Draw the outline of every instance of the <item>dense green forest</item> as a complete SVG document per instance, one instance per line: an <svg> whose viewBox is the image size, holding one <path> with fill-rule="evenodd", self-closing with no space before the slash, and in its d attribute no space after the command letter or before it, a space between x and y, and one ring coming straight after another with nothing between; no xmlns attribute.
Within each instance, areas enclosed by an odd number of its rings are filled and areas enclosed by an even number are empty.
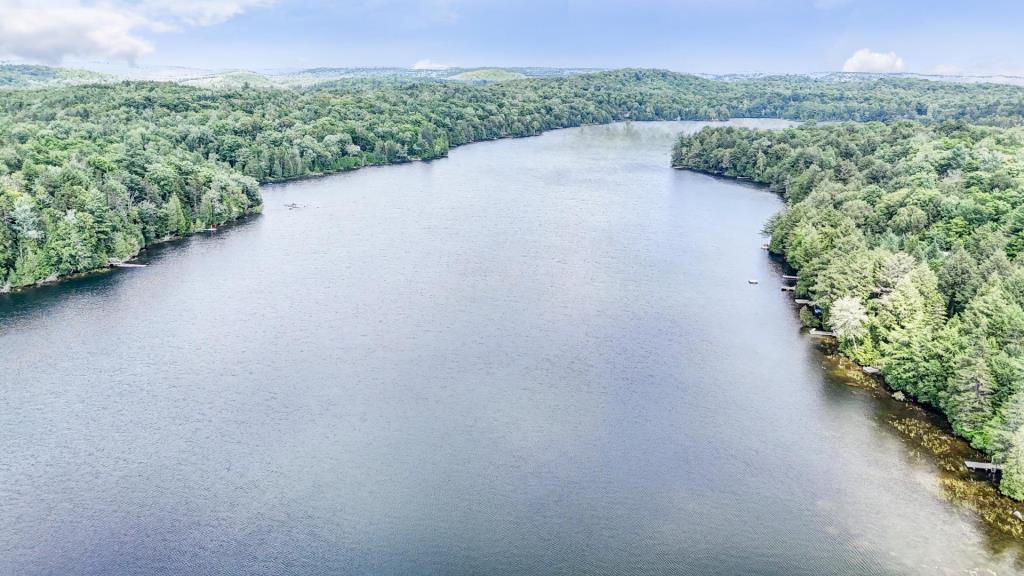
<svg viewBox="0 0 1024 576"><path fill-rule="evenodd" d="M23 64L0 64L0 88L29 88L63 86L90 83L99 83L116 80L114 78L103 74L82 70Z"/></svg>
<svg viewBox="0 0 1024 576"><path fill-rule="evenodd" d="M914 118L928 123L957 118L1003 126L1019 125L1024 117L1024 90L1012 86L955 84L898 79L835 83L792 77L725 82L660 71L623 70L610 72L476 84L438 80L387 79L334 81L306 90L247 87L216 90L154 82L105 83L41 89L0 91L0 289L22 286L100 267L132 256L148 244L221 224L261 210L259 183L383 164L444 157L451 147L485 139L538 134L548 129L628 119L720 119L739 116L830 120L834 119L883 120Z"/></svg>
<svg viewBox="0 0 1024 576"><path fill-rule="evenodd" d="M788 208L769 224L771 249L799 271L797 294L814 302L800 311L805 324L832 328L843 351L863 365L880 367L890 387L944 411L956 432L1006 466L1000 490L1016 499L1024 499L1024 129L981 127L954 120L928 126L902 120L888 124L808 125L776 132L714 127L681 139L673 151L674 166L761 181L785 195Z"/></svg>

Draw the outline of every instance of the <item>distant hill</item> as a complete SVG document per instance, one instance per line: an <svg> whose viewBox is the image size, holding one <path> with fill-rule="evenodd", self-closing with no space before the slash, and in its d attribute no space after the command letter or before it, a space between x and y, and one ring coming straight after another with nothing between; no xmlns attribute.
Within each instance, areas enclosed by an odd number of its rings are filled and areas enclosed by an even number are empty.
<svg viewBox="0 0 1024 576"><path fill-rule="evenodd" d="M330 67L284 70L221 70L166 66L132 66L103 62L87 62L82 64L86 69L22 65L0 65L0 87L31 87L131 80L176 82L185 85L216 89L255 87L299 88L329 85L350 81L450 81L479 83L498 82L522 78L557 77L602 71L600 69L523 67L519 68L464 68L418 69L390 67Z"/></svg>
<svg viewBox="0 0 1024 576"><path fill-rule="evenodd" d="M707 79L734 82L742 81L772 79L787 79L800 78L830 82L858 82L873 81L885 79L903 79L972 84L987 83L995 84L1024 85L1024 77L1004 75L947 75L912 73L875 73L853 72L817 72L819 73L797 74L752 73L713 74L702 73L694 75Z"/></svg>
<svg viewBox="0 0 1024 576"><path fill-rule="evenodd" d="M471 82L498 82L516 79L526 78L527 76L523 73L505 69L495 68L484 68L464 72L450 76L446 79L453 80Z"/></svg>
<svg viewBox="0 0 1024 576"><path fill-rule="evenodd" d="M496 82L529 77L555 77L601 71L597 69L557 68L454 68L432 69L384 68L316 68L296 71L271 73L266 75L275 85L296 87L317 85L347 80L428 80L474 82Z"/></svg>
<svg viewBox="0 0 1024 576"><path fill-rule="evenodd" d="M0 88L29 88L105 82L110 82L115 78L99 73L82 70L35 65L11 64L0 64Z"/></svg>
<svg viewBox="0 0 1024 576"><path fill-rule="evenodd" d="M387 67L328 67L287 70L215 70L166 66L131 66L97 62L85 63L89 69L68 68L18 64L0 64L0 88L27 88L113 82L124 80L155 80L213 89L234 89L246 87L267 88L298 88L342 86L352 81L379 83L426 81L488 83L527 78L560 77L605 71L603 69L581 68L505 67L422 69ZM735 73L731 74L693 74L705 79L729 82L762 81L767 80L790 81L799 79L834 83L874 81L888 79L923 80L970 84L984 83L1024 85L1024 77L1004 76L936 75L912 73L886 74L833 72L806 74Z"/></svg>
<svg viewBox="0 0 1024 576"><path fill-rule="evenodd" d="M271 87L277 84L272 78L254 72L243 70L233 70L225 72L178 80L178 83L205 88L237 88L246 86L255 87Z"/></svg>

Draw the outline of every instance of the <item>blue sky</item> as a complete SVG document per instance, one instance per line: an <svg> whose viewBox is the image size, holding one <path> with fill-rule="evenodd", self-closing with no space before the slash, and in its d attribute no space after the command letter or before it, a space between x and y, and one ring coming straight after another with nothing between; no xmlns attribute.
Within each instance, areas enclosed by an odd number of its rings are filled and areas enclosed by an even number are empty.
<svg viewBox="0 0 1024 576"><path fill-rule="evenodd" d="M416 62L458 66L656 67L695 72L805 72L841 70L1024 75L1024 3L1007 1L979 2L940 0L926 3L866 0L574 0L552 1L524 0L312 0L0 0L0 58L54 63L90 60L125 61L148 65L262 69L325 66L411 66Z"/></svg>

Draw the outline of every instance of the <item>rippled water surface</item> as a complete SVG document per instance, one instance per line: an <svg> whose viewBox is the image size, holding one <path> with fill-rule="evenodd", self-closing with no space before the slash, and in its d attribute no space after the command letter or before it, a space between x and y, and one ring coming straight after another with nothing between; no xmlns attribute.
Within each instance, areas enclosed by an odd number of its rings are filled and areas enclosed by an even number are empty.
<svg viewBox="0 0 1024 576"><path fill-rule="evenodd" d="M761 249L761 226L782 204L769 191L668 168L673 136L700 123L663 123L589 127L463 147L441 161L380 168L265 188L266 214L235 227L150 250L147 268L117 271L0 298L0 575L329 574L958 574L974 568L1011 573L1015 548L986 534L974 517L945 502L934 463L914 450L885 423L893 407L831 376L821 353L800 328L776 266Z"/></svg>

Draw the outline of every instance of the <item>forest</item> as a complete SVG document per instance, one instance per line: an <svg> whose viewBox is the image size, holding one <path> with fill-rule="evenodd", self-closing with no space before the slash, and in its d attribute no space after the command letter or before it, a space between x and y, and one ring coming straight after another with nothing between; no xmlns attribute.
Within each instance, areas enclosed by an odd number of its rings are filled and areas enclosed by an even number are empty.
<svg viewBox="0 0 1024 576"><path fill-rule="evenodd" d="M804 120L890 121L907 117L928 125L956 119L1002 127L1019 126L1024 118L1024 89L998 85L972 85L901 79L830 82L797 77L782 77L719 81L655 70L622 70L598 73L480 83L398 78L336 80L297 90L248 86L208 89L161 82L111 82L0 91L0 290L8 290L103 267L135 256L144 246L228 222L261 211L259 184L374 165L441 158L454 146L487 139L535 135L549 129L623 120L722 119L733 117L777 117ZM46 76L33 68L32 77Z"/></svg>
<svg viewBox="0 0 1024 576"><path fill-rule="evenodd" d="M1024 500L1024 129L980 126L949 120L928 125L913 121L819 126L811 123L777 132L713 127L680 139L673 151L674 166L764 183L784 195L788 207L766 226L771 235L770 249L798 271L797 296L812 301L799 312L807 326L827 328L835 332L841 351L862 365L880 368L890 388L943 411L956 433L1006 467L999 487L1004 494Z"/></svg>

